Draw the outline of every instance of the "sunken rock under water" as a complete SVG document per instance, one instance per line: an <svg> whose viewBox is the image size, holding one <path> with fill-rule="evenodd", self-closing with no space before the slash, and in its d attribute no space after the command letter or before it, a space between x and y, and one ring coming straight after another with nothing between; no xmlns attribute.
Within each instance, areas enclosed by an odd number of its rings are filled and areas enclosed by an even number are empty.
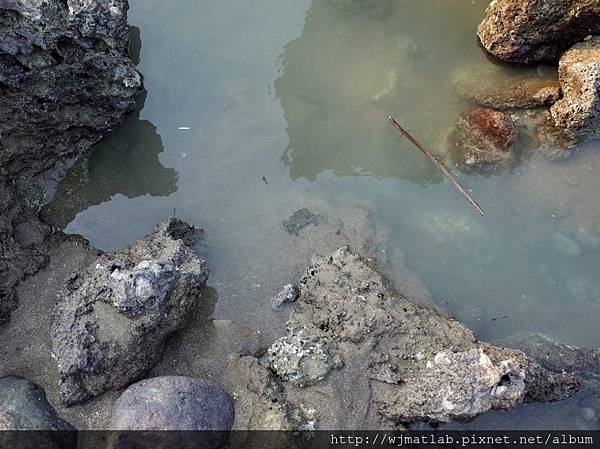
<svg viewBox="0 0 600 449"><path fill-rule="evenodd" d="M505 113L485 108L474 108L466 111L459 115L454 129L448 137L449 152L455 165L463 169L487 169L510 165L515 159L513 148L517 135L517 130L510 116Z"/></svg>
<svg viewBox="0 0 600 449"><path fill-rule="evenodd" d="M553 105L560 97L560 83L555 79L547 79L522 75L510 74L496 67L486 67L472 66L457 72L453 75L453 79L456 91L461 97L485 107L502 110L520 108L530 108Z"/></svg>
<svg viewBox="0 0 600 449"><path fill-rule="evenodd" d="M316 257L301 282L301 295L287 324L288 336L277 341L268 351L270 360L299 358L294 375L310 377L313 365L309 350L299 355L296 346L284 344L289 338L302 332L302 337L311 343L326 342L333 348L335 343L335 353L321 354L330 357L330 370L321 372L322 379L313 387L307 382L298 387L285 381L287 394L301 399L319 413L326 414L324 403L344 414L343 393L349 389L348 379L353 378L351 394L360 395L362 390L368 391L369 410L375 410L376 416L370 417L381 425L381 420L402 423L420 420L439 422L472 418L490 409L508 409L523 401L549 401L565 399L578 390L578 383L572 374L555 373L543 368L528 358L521 351L496 347L476 340L471 332L460 323L426 306L417 306L407 300L373 267L372 262L354 254L347 248L342 248L328 257ZM271 368L285 380L288 373L271 364ZM315 388L319 390L319 398L311 403L310 398ZM322 400L326 391L334 392L335 396Z"/></svg>
<svg viewBox="0 0 600 449"><path fill-rule="evenodd" d="M103 254L86 267L79 270L68 279L56 305L51 326L53 350L58 364L60 396L64 403L71 404L84 401L108 390L117 389L139 379L155 364L160 357L165 338L182 325L201 294L209 273L205 262L196 256L189 245L197 236L199 231L177 219L168 219L159 224L153 233L117 252Z"/></svg>

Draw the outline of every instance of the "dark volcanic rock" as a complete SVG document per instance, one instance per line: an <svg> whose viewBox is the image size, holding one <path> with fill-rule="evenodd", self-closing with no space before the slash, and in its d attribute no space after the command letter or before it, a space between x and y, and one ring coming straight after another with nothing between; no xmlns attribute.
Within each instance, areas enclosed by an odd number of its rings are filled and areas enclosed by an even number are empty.
<svg viewBox="0 0 600 449"><path fill-rule="evenodd" d="M55 308L51 326L53 350L58 363L61 400L67 404L77 403L108 390L120 388L140 378L154 365L160 356L165 338L181 326L200 296L208 276L208 269L204 261L198 258L189 246L198 233L194 228L176 219L169 219L162 222L153 233L118 252L103 254L88 266L76 272L68 279Z"/></svg>
<svg viewBox="0 0 600 449"><path fill-rule="evenodd" d="M520 76L505 73L496 68L470 67L459 72L454 75L454 83L458 94L468 100L483 106L495 109L533 108L543 106L550 106L560 98L560 85L558 80Z"/></svg>
<svg viewBox="0 0 600 449"><path fill-rule="evenodd" d="M110 428L118 430L216 430L227 431L231 429L234 421L234 407L226 393L216 384L207 380L176 376L164 376L141 381L129 387L116 402Z"/></svg>
<svg viewBox="0 0 600 449"><path fill-rule="evenodd" d="M459 115L455 128L448 138L449 149L453 162L462 169L488 169L508 165L513 161L515 156L512 148L517 135L516 129L510 116L502 112L483 108L475 108L466 111Z"/></svg>
<svg viewBox="0 0 600 449"><path fill-rule="evenodd" d="M562 52L588 35L600 33L600 3L596 0L493 0L487 9L483 20L478 28L478 36L485 49L498 58L505 61L531 63L557 60Z"/></svg>
<svg viewBox="0 0 600 449"><path fill-rule="evenodd" d="M57 161L78 155L113 129L135 106L135 98L142 88L141 77L128 57L127 0L60 1L5 0L0 3L0 136L0 165L8 174L39 173L52 167Z"/></svg>
<svg viewBox="0 0 600 449"><path fill-rule="evenodd" d="M75 430L72 426L61 419L46 398L45 392L39 387L31 382L21 378L9 376L0 378L0 431L5 430Z"/></svg>
<svg viewBox="0 0 600 449"><path fill-rule="evenodd" d="M16 306L14 292L16 284L26 276L37 271L46 262L44 250L30 241L19 242L15 235L22 223L34 221L39 206L50 188L71 161L115 128L127 113L133 111L135 97L142 89L142 80L128 56L127 0L44 0L0 0L0 293L0 324L8 320L10 311Z"/></svg>
<svg viewBox="0 0 600 449"><path fill-rule="evenodd" d="M343 416L351 416L353 411L342 399L349 393L355 402L363 396L365 414L374 413L381 419L397 423L421 420L439 422L470 419L491 409L509 409L524 401L548 401L566 399L580 387L573 374L556 373L542 367L517 350L503 348L477 341L471 332L460 323L429 307L415 305L397 292L373 266L372 262L354 254L347 248L342 248L328 257L316 257L301 282L301 295L287 324L288 335L277 341L267 352L270 368L284 379L288 398L301 399L304 405L315 410L316 416L326 416L330 408ZM311 379L309 383L294 383L298 379Z"/></svg>
<svg viewBox="0 0 600 449"><path fill-rule="evenodd" d="M559 67L559 79L562 85L563 97L551 109L552 117L557 128L564 130L576 142L583 141L589 138L600 138L600 37L594 37L576 45L564 53L561 57Z"/></svg>

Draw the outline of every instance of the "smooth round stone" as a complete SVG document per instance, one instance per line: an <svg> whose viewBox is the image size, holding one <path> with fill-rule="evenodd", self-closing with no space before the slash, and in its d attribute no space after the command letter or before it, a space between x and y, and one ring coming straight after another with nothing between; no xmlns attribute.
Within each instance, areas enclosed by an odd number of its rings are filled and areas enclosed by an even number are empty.
<svg viewBox="0 0 600 449"><path fill-rule="evenodd" d="M220 386L207 380L176 376L165 376L145 380L132 385L120 396L115 405L110 428L116 430L168 430L191 431L229 431L233 425L234 417L234 408L230 399Z"/></svg>

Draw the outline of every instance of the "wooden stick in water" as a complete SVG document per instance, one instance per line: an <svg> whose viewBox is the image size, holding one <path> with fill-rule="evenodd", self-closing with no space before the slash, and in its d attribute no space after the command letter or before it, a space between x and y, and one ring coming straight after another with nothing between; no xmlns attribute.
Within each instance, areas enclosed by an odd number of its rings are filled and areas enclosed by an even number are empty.
<svg viewBox="0 0 600 449"><path fill-rule="evenodd" d="M421 151L426 156L431 160L450 181L454 186L475 208L482 216L486 216L483 210L477 202L462 186L438 158L434 156L415 139L391 116L389 118L390 123L405 137Z"/></svg>

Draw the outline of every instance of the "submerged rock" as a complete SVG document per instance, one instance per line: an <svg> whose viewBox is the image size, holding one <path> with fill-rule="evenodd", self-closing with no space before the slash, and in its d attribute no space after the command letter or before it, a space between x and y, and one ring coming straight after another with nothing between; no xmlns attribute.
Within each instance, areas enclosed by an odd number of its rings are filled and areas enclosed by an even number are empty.
<svg viewBox="0 0 600 449"><path fill-rule="evenodd" d="M70 424L62 420L47 399L43 389L29 381L18 377L9 376L0 378L0 431L7 430L75 430Z"/></svg>
<svg viewBox="0 0 600 449"><path fill-rule="evenodd" d="M569 345L559 342L544 334L532 333L524 333L511 336L505 342L520 349L532 357L543 366L551 370L559 372L564 371L580 373L589 373L600 376L600 348L589 350Z"/></svg>
<svg viewBox="0 0 600 449"><path fill-rule="evenodd" d="M297 236L302 229L311 224L316 226L319 222L318 216L314 215L309 209L303 208L293 213L291 217L283 222L284 227L286 228L288 232Z"/></svg>
<svg viewBox="0 0 600 449"><path fill-rule="evenodd" d="M560 97L560 85L558 80L519 76L507 73L495 68L471 67L454 74L454 83L457 93L462 97L479 105L495 109L530 108L553 105Z"/></svg>
<svg viewBox="0 0 600 449"><path fill-rule="evenodd" d="M64 1L56 0L0 0L0 252L0 324L7 321L10 313L16 306L15 287L25 277L39 270L47 261L44 249L40 247L39 238L20 241L24 235L22 225L36 220L37 210L71 161L113 130L134 107L135 96L142 90L142 79L128 56L127 0Z"/></svg>
<svg viewBox="0 0 600 449"><path fill-rule="evenodd" d="M234 408L232 402L222 388L213 382L205 380L179 376L164 376L141 381L129 387L117 400L109 428L117 430L160 430L227 431L231 429L234 421Z"/></svg>
<svg viewBox="0 0 600 449"><path fill-rule="evenodd" d="M531 63L557 60L562 52L588 35L600 33L600 4L595 0L494 0L488 7L483 20L478 28L478 36L485 49L498 58L505 61Z"/></svg>
<svg viewBox="0 0 600 449"><path fill-rule="evenodd" d="M315 409L318 416L327 416L329 407L338 409L339 414L351 417L354 412L343 402L351 381L354 400L364 393L366 416L373 413L381 426L386 421L398 424L421 420L436 422L470 419L490 409L510 409L520 402L540 400L549 401L567 398L579 388L574 375L551 372L529 359L521 351L496 347L476 340L472 333L458 322L427 306L417 306L399 294L368 260L354 254L347 248L342 248L328 257L316 257L301 282L301 295L287 324L289 332L287 339L293 339L298 329L302 329L302 337L309 342L335 342L336 351L344 362L344 366L331 371L314 385L295 390L288 382L284 383L288 395ZM289 356L298 354L291 348Z"/></svg>
<svg viewBox="0 0 600 449"><path fill-rule="evenodd" d="M512 147L516 140L517 132L511 117L502 112L484 108L475 108L466 111L459 115L455 128L448 138L449 151L454 164L463 169L474 169L483 170L496 168L509 165L514 161L515 155Z"/></svg>
<svg viewBox="0 0 600 449"><path fill-rule="evenodd" d="M205 262L196 256L188 245L198 233L196 229L177 219L168 219L159 224L154 232L118 252L102 254L89 266L79 270L68 279L55 307L51 325L52 343L60 375L59 384L61 400L67 404L82 402L105 391L119 388L139 379L154 365L160 356L165 338L182 325L192 308L202 296L201 291L208 277L208 269Z"/></svg>
<svg viewBox="0 0 600 449"><path fill-rule="evenodd" d="M594 37L574 46L562 55L559 66L559 78L562 86L563 96L551 109L552 118L557 127L566 131L575 142L582 141L588 138L600 138L600 37ZM600 14L597 21L600 25ZM600 12L600 5L597 6Z"/></svg>

